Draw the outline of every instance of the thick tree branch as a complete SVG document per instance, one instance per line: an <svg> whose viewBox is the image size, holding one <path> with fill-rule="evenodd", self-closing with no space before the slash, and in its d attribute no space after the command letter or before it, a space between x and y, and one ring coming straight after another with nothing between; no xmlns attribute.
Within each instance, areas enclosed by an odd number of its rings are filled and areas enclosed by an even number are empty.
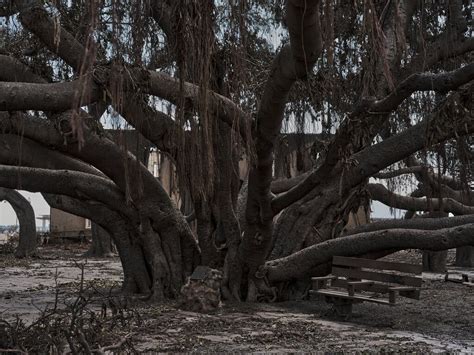
<svg viewBox="0 0 474 355"><path fill-rule="evenodd" d="M364 234L359 234L333 239L304 249L287 257L267 262L263 268L262 273L266 273L267 277L270 282L286 281L306 276L317 266L324 263L330 262L334 255L349 256L355 256L373 252L389 250L420 249L438 251L464 246L474 246L474 223L455 227L436 230L397 229L377 231Z"/></svg>
<svg viewBox="0 0 474 355"><path fill-rule="evenodd" d="M410 229L431 230L435 230L454 227L465 224L474 223L474 215L465 215L461 216L436 218L423 218L401 219L392 219L374 222L358 226L353 229L347 231L344 235L345 236L364 233L389 229Z"/></svg>
<svg viewBox="0 0 474 355"><path fill-rule="evenodd" d="M383 124L388 118L388 114L393 111L407 98L413 93L417 91L428 91L433 90L445 92L456 89L474 79L474 62L463 67L450 72L439 74L421 73L412 75L400 83L391 93L381 100L369 101L362 100L358 107L343 123L336 134L335 138L329 147L329 151L326 158L325 165L329 169L335 166L338 162L342 155L358 151L371 142Z"/></svg>
<svg viewBox="0 0 474 355"><path fill-rule="evenodd" d="M147 267L143 258L143 252L138 239L139 233L134 229L133 222L123 217L124 216L102 204L95 202L85 201L72 198L68 196L49 194L42 195L51 207L62 210L75 215L87 218L96 223L106 230L112 237L117 247L122 264L124 275L123 290L129 292L150 293L151 279Z"/></svg>
<svg viewBox="0 0 474 355"><path fill-rule="evenodd" d="M255 137L257 160L255 164L251 169L249 174L248 195L246 217L249 223L254 224L260 219L266 223L272 220L273 216L270 204L271 200L270 189L272 173L274 141L280 133L282 119L289 92L293 84L298 78L305 77L312 68L321 53L322 47L319 13L319 0L302 2L294 0L287 2L287 22L292 46L286 44L280 51L274 61L271 73L266 85L257 116Z"/></svg>
<svg viewBox="0 0 474 355"><path fill-rule="evenodd" d="M256 268L264 262L271 245L273 212L271 206L271 189L274 143L276 138L280 133L284 111L290 89L297 79L305 78L312 69L322 50L322 44L319 13L319 0L309 0L304 2L297 0L288 0L286 4L287 15L286 17L291 43L283 46L274 61L270 75L265 85L264 93L259 106L254 133L256 152L256 161L252 162L249 174L247 200L245 214L245 225L241 225L241 229L245 230L244 236L239 248L239 255L245 255L245 261L249 269L249 285L248 300L256 300L254 285Z"/></svg>
<svg viewBox="0 0 474 355"><path fill-rule="evenodd" d="M32 0L33 6L22 9L19 15L19 19L23 27L38 37L53 53L60 54L60 57L74 69L79 74L82 63L84 63L86 53L82 45L78 42L74 36L56 23L49 15L43 7L42 3L36 0ZM24 0L16 0L17 3L24 2Z"/></svg>
<svg viewBox="0 0 474 355"><path fill-rule="evenodd" d="M115 143L106 138L96 135L85 125L83 146L79 148L77 140L72 139L71 128L66 125L69 121L67 115L62 116L64 124L62 134L50 122L43 120L36 120L26 115L17 114L17 120L3 119L0 114L0 126L3 125L4 132L19 133L26 137L88 163L99 169L116 184L127 200L132 201L142 219L148 219L152 224L152 228L163 236L164 242L171 248L182 248L188 253L193 254L200 253L197 243L188 225L156 178L130 153L125 154ZM181 275L182 268L188 266L196 261L196 256L185 260L183 264L175 264L176 270ZM21 121L18 116L23 116Z"/></svg>
<svg viewBox="0 0 474 355"><path fill-rule="evenodd" d="M403 81L386 97L371 104L367 110L369 114L388 112L395 110L401 103L413 93L417 91L430 91L447 92L458 88L474 79L474 63L470 63L458 69L448 72L439 74L423 73L413 74ZM369 118L368 126L370 126L376 122Z"/></svg>
<svg viewBox="0 0 474 355"><path fill-rule="evenodd" d="M10 56L0 54L0 81L11 82L25 82L41 84L47 83L47 81L33 72L27 66L16 59Z"/></svg>
<svg viewBox="0 0 474 355"><path fill-rule="evenodd" d="M474 121L473 117L474 107L473 93L474 85L470 83L468 86L450 95L439 110L431 114L428 118L404 131L381 142L352 155L351 160L357 164L344 173L346 187L357 186L366 179L393 164L430 145L438 143L457 136L472 134L474 130ZM309 194L311 190L320 184L327 182L327 174L332 171L325 171L324 167L314 171L300 183L286 192L273 199L272 208L275 214Z"/></svg>
<svg viewBox="0 0 474 355"><path fill-rule="evenodd" d="M443 60L456 57L470 52L474 50L474 38L472 37L467 38L463 37L454 41L449 41L445 34L433 43L428 44L423 52L414 57L402 70L400 74L401 78L405 78L416 72L426 70L432 67L437 63Z"/></svg>
<svg viewBox="0 0 474 355"><path fill-rule="evenodd" d="M82 78L71 82L51 83L45 84L29 83L7 82L0 82L0 111L19 111L30 110L53 111L60 112L81 107L97 101L102 97L102 91L95 85L90 85L89 79ZM78 92L81 93L79 102Z"/></svg>
<svg viewBox="0 0 474 355"><path fill-rule="evenodd" d="M118 71L107 67L102 67L94 73L95 82L90 90L95 93L103 91L93 86L99 84L106 89L111 83L110 78L116 81L119 77L123 81L125 89L132 91L137 89L135 82L145 83L141 89L151 95L160 97L178 105L182 100L182 94L187 102L197 107L200 95L198 86L190 83L185 83L182 89L178 79L173 78L167 74L133 68ZM24 27L36 35L52 52L57 54L77 72L80 72L80 67L86 57L86 50L73 36L61 27L56 31L56 26L45 10L39 5L20 12L20 19ZM208 96L211 110L221 119L232 127L237 127L243 139L247 140L252 122L251 118L229 99L210 90Z"/></svg>
<svg viewBox="0 0 474 355"><path fill-rule="evenodd" d="M439 192L442 197L447 197L467 206L474 206L474 191L471 189L459 190L455 190L444 184L439 184L435 183L434 186L435 190L439 191Z"/></svg>
<svg viewBox="0 0 474 355"><path fill-rule="evenodd" d="M94 175L75 171L61 170L53 170L37 168L19 167L0 165L0 186L6 187L12 189L21 189L33 192L41 192L65 195L80 199L89 200L95 200L103 203L109 206L126 206L126 202L121 192L111 180ZM133 214L132 209L128 209L128 215Z"/></svg>
<svg viewBox="0 0 474 355"><path fill-rule="evenodd" d="M431 170L428 170L426 175L430 183L436 183L436 184L440 183L449 187L454 190L462 190L464 187L462 183L459 179L445 175L440 175L436 173ZM414 166L423 166L423 162L418 160L412 155L406 159L407 164L409 167ZM417 177L417 174L414 175Z"/></svg>
<svg viewBox="0 0 474 355"><path fill-rule="evenodd" d="M418 173L427 170L427 168L423 166L414 166L410 167L402 168L396 170L385 172L374 174L373 177L379 179L388 179L400 176L405 174Z"/></svg>
<svg viewBox="0 0 474 355"><path fill-rule="evenodd" d="M176 35L173 29L172 14L172 10L170 6L163 0L157 0L150 2L150 12L152 17L164 32L167 38L168 44L170 48L174 49L176 42Z"/></svg>
<svg viewBox="0 0 474 355"><path fill-rule="evenodd" d="M173 141L174 133L178 128L172 118L161 112L154 110L146 104L127 97L126 102L121 108L119 113L127 118L128 122L142 133L146 138L152 142L161 150L172 154L175 148L175 142ZM13 102L6 100L0 100L0 106L3 101L8 109L12 109L11 105L17 104L16 109L22 109L21 105L40 110L54 109L56 111L66 110L78 105L74 98L77 92L85 82L76 80L68 83L57 83L46 86L38 86L32 88L38 89L33 93L33 97L29 97L26 92L20 92L18 96L16 90ZM31 72L27 66L11 57L0 54L0 81L4 81L15 82L20 81L25 82L18 85L32 87L26 84L26 82L44 84L48 83L44 79ZM87 103L96 101L95 105L101 105L103 110L104 102L99 100L104 97L99 92L97 86L93 85L89 87L91 93L84 95L83 106ZM0 83L0 86L13 87L8 83ZM49 99L53 94L55 103L50 102ZM0 97L6 97L7 93L0 92ZM99 111L98 116L102 116L102 110Z"/></svg>
<svg viewBox="0 0 474 355"><path fill-rule="evenodd" d="M52 150L27 138L12 134L0 134L0 164L15 166L25 166L35 168L39 168L55 170L56 169L76 171L82 172L95 175L106 178L101 172L92 166L81 161L61 153L56 150ZM2 113L0 113L0 131L8 128L1 124Z"/></svg>
<svg viewBox="0 0 474 355"><path fill-rule="evenodd" d="M456 215L461 215L474 214L474 207L464 205L450 198L434 198L430 199L424 198L416 198L399 195L389 191L383 184L368 184L367 188L372 199L379 201L391 207L407 210L422 211L439 211L450 212Z"/></svg>
<svg viewBox="0 0 474 355"><path fill-rule="evenodd" d="M459 90L448 97L437 111L431 114L428 118L404 131L385 140L379 143L369 147L353 155L353 160L357 162L356 166L350 170L346 176L346 182L351 185L359 183L381 170L405 158L422 149L454 137L472 134L474 131L474 121L473 117L474 107L474 84L471 84Z"/></svg>
<svg viewBox="0 0 474 355"><path fill-rule="evenodd" d="M177 148L176 140L174 139L176 136L176 132L181 129L171 117L162 112L153 109L147 105L134 99L128 98L125 104L120 108L119 113L126 118L127 122L136 129L147 139L154 144L159 149L174 156Z"/></svg>
<svg viewBox="0 0 474 355"><path fill-rule="evenodd" d="M272 181L271 186L271 192L275 194L277 194L285 192L289 190L297 185L301 182L308 176L310 175L312 171L309 171L297 176L296 176L292 178L283 179L279 179Z"/></svg>
<svg viewBox="0 0 474 355"><path fill-rule="evenodd" d="M181 87L179 79L174 78L164 73L150 71L148 83L149 87L148 93L155 96L165 99L177 105L183 100L194 107L198 107L200 95L198 86L187 82ZM240 109L233 101L213 91L209 90L207 94L209 109L218 117L232 127L236 127L244 141L250 141L249 133L253 123L251 117Z"/></svg>

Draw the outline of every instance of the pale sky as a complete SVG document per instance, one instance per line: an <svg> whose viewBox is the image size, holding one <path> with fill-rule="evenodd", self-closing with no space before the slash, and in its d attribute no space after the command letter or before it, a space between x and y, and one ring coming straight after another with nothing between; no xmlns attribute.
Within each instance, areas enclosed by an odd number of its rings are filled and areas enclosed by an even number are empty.
<svg viewBox="0 0 474 355"><path fill-rule="evenodd" d="M49 206L43 198L40 193L33 193L25 191L20 191L25 198L30 201L32 205L35 212L36 217L41 215L50 214L50 210ZM17 219L15 213L10 204L5 201L0 202L0 225L9 225L16 224ZM41 226L41 221L37 221L37 227Z"/></svg>

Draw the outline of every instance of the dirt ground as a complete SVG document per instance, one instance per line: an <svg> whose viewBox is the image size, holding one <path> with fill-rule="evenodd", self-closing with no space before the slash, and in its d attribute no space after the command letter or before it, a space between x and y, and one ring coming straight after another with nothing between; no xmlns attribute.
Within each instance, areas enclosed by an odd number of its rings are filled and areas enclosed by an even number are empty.
<svg viewBox="0 0 474 355"><path fill-rule="evenodd" d="M22 323L25 329L47 313L44 309L51 309L55 303L59 309L75 303L78 287L86 287L91 297L87 306L90 313L108 320L107 326L102 326L99 337L95 335L101 347L122 341L124 352L156 351L161 352L293 352L321 351L368 352L451 352L474 353L474 288L460 284L444 281L444 275L424 273L420 301L402 298L396 306L392 307L368 303L354 305L353 315L349 320L340 319L331 312L331 306L322 301L304 301L273 304L224 304L220 310L212 314L202 314L180 310L175 303L158 304L147 301L126 299L118 295L122 274L118 258L84 260L81 256L87 246L64 245L41 248L38 257L27 260L16 260L10 255L0 255L0 323L12 325ZM390 259L406 262L421 263L421 255L413 251L394 254ZM457 269L449 266L450 271L468 273L474 280L474 269ZM24 339L31 344L36 340Z"/></svg>

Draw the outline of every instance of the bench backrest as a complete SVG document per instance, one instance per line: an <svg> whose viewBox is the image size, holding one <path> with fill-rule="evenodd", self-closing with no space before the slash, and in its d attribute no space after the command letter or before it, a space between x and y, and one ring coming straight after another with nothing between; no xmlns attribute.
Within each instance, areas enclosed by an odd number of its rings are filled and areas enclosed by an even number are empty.
<svg viewBox="0 0 474 355"><path fill-rule="evenodd" d="M345 277L352 280L367 280L416 287L421 287L422 283L422 278L414 275L421 275L423 266L419 265L382 261L350 257L334 256L332 264L332 274L339 277ZM403 273L403 275L394 272L394 271Z"/></svg>

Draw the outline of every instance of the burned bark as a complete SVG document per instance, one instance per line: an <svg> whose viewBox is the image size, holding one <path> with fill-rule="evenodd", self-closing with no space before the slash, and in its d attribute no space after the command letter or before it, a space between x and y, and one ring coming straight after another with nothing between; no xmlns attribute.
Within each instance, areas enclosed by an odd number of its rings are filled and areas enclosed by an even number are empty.
<svg viewBox="0 0 474 355"><path fill-rule="evenodd" d="M99 225L97 223L93 222L91 227L92 231L92 240L89 249L85 254L86 257L109 257L113 256L113 252L114 246L111 238L108 232Z"/></svg>
<svg viewBox="0 0 474 355"><path fill-rule="evenodd" d="M456 248L456 256L455 265L461 267L474 267L474 247L472 246L464 246L466 247L462 247Z"/></svg>
<svg viewBox="0 0 474 355"><path fill-rule="evenodd" d="M446 267L448 252L447 250L441 251L434 251L424 250L422 257L423 271L427 272L440 273L446 273Z"/></svg>

